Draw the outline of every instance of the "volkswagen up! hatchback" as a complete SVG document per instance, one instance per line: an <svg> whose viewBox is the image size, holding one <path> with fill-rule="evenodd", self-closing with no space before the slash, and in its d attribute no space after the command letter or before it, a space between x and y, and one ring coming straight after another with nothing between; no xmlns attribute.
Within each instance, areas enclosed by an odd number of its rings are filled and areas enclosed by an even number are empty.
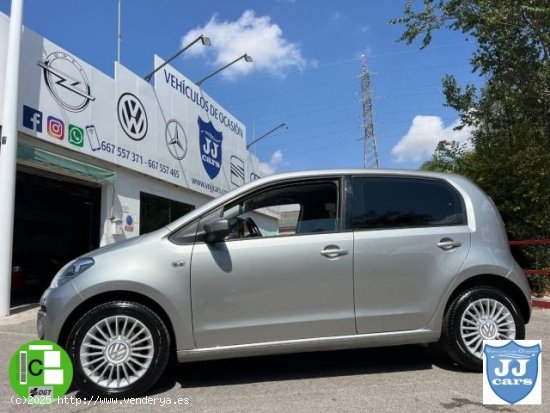
<svg viewBox="0 0 550 413"><path fill-rule="evenodd" d="M452 360L468 369L482 369L482 344L484 339L523 339L531 311L529 287L525 275L510 254L503 222L491 199L465 178L445 174L399 171L338 170L282 174L259 179L212 201L158 231L101 248L72 261L59 271L42 297L37 324L39 337L64 345L73 360L75 384L87 394L123 397L142 394L159 379L172 355L181 362L283 353L344 349L441 341Z"/></svg>

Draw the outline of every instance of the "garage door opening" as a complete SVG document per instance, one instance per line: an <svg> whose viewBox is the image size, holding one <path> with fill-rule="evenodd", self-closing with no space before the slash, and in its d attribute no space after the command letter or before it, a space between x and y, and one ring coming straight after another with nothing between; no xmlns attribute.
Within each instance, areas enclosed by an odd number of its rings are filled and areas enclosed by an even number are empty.
<svg viewBox="0 0 550 413"><path fill-rule="evenodd" d="M57 271L70 260L99 246L99 232L101 187L75 181L69 181L60 176L52 174L45 176L43 172L32 173L18 170L17 174L12 277L12 306L37 301Z"/></svg>

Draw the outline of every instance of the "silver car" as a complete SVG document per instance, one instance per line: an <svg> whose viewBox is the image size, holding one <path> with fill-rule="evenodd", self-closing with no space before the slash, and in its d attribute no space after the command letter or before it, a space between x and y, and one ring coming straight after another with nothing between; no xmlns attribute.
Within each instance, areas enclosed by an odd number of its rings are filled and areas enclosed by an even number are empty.
<svg viewBox="0 0 550 413"><path fill-rule="evenodd" d="M482 365L482 343L484 339L523 339L531 313L530 290L524 274L510 254L503 222L491 199L466 178L443 174L381 170L337 170L281 174L257 180L214 200L156 232L100 248L67 264L56 276L42 298L37 324L39 337L64 345L73 360L75 385L88 394L123 397L143 394L159 379L172 356L181 362L259 355L423 343L440 341L452 359L467 369L480 370Z"/></svg>

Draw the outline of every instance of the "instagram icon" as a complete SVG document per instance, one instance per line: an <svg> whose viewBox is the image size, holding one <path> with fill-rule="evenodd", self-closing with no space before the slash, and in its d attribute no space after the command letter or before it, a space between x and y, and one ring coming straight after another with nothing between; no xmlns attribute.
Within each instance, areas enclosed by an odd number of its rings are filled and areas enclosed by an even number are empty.
<svg viewBox="0 0 550 413"><path fill-rule="evenodd" d="M47 121L47 133L52 137L61 140L65 139L64 138L64 125L63 121L52 116L48 116Z"/></svg>

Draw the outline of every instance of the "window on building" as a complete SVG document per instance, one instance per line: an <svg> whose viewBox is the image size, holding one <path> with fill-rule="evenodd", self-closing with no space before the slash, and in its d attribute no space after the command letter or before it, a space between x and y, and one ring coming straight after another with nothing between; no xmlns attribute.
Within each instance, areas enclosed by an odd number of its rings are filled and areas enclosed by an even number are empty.
<svg viewBox="0 0 550 413"><path fill-rule="evenodd" d="M353 229L382 229L462 225L467 223L462 200L458 192L447 183L441 180L398 177L355 177L353 181Z"/></svg>
<svg viewBox="0 0 550 413"><path fill-rule="evenodd" d="M142 192L140 194L140 234L145 234L154 231L163 227L171 222L192 211L195 207L192 205Z"/></svg>

